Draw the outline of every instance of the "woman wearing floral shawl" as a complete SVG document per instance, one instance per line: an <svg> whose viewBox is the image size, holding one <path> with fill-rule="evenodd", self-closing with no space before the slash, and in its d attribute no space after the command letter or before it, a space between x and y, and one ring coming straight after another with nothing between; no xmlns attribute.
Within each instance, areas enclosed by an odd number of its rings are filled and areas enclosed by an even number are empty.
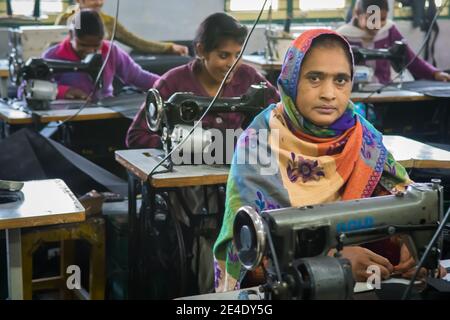
<svg viewBox="0 0 450 320"><path fill-rule="evenodd" d="M264 210L295 206L303 206L369 197L402 190L411 182L404 168L394 160L383 144L382 135L368 122L353 111L353 105L350 99L353 71L353 57L347 41L332 30L314 29L303 33L293 42L286 55L278 82L282 102L270 106L257 116L238 141L227 185L226 209L221 232L214 246L215 266L215 284L217 292L239 289L242 281L249 276L240 265L232 240L232 228L235 214L241 206L250 205L260 212ZM393 272L400 273L404 276L410 276L414 270L415 263L405 245L392 247L393 241L388 240L371 246L372 250L381 249L380 255L365 247L345 247L341 255L351 261L355 280L362 281L370 275L366 273L368 265L379 265L383 279L388 277ZM254 149L263 147L267 149L271 162L272 172L255 161L241 161ZM397 256L397 262L392 262L387 257L393 254Z"/></svg>

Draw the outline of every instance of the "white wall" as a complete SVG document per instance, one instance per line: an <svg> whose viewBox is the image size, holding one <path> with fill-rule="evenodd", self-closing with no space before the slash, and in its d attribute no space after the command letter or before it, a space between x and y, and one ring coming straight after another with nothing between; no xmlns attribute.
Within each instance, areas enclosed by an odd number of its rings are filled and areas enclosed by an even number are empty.
<svg viewBox="0 0 450 320"><path fill-rule="evenodd" d="M192 40L199 23L207 16L212 13L224 10L224 0L165 0L161 1L153 0L122 0L119 15L119 20L131 31L148 39L157 40ZM439 24L441 31L436 46L436 56L438 67L445 69L450 69L450 52L448 44L450 39L450 20L439 20ZM397 23L400 30L412 47L417 50L420 46L423 40L424 34L418 29L412 29L410 21L398 21ZM263 26L259 26L249 43L248 49L246 53L264 49L265 44ZM116 0L107 0L104 9L109 14L114 15L115 11Z"/></svg>
<svg viewBox="0 0 450 320"><path fill-rule="evenodd" d="M207 16L212 13L224 10L224 0L165 0L161 1L153 0L120 0L119 21L122 23L131 31L148 39L157 40L192 40L196 30L200 22ZM106 0L104 7L104 11L111 15L115 14L117 0Z"/></svg>

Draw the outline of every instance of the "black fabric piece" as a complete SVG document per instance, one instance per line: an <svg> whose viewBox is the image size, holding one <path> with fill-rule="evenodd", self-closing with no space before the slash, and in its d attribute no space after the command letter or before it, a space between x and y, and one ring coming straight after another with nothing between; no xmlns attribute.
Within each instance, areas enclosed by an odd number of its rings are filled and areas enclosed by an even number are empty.
<svg viewBox="0 0 450 320"><path fill-rule="evenodd" d="M450 298L450 282L447 281L442 279L436 278L428 278L427 280L427 284L437 291L442 293L446 293L448 298L449 296Z"/></svg>
<svg viewBox="0 0 450 320"><path fill-rule="evenodd" d="M28 129L22 129L5 139L0 141L0 179L7 180L27 181L31 180L54 179L58 178L63 180L76 195L80 196L94 189L100 192L105 191L111 191L123 195L127 195L127 183L121 179L115 176L60 144L42 136L35 132Z"/></svg>
<svg viewBox="0 0 450 320"><path fill-rule="evenodd" d="M122 114L125 118L132 119L134 118L142 104L146 98L146 93L134 88L128 87L122 87L120 92L116 92L117 96L103 99L94 103L89 103L85 108L97 107L101 107L108 108ZM58 103L58 101L54 101L51 105L51 110L64 110L68 109L73 110L77 110L85 104L84 102L73 101L69 103L65 100L64 103ZM39 122L39 118L35 120ZM37 114L34 115L38 116Z"/></svg>
<svg viewBox="0 0 450 320"><path fill-rule="evenodd" d="M121 114L122 116L131 120L133 120L137 113L138 113L140 105L136 106L138 107L119 106L115 107L109 107L109 109L110 109Z"/></svg>
<svg viewBox="0 0 450 320"><path fill-rule="evenodd" d="M144 102L146 98L146 94L127 87L124 87L119 95L115 97L104 99L96 104L99 106L102 106L113 110L122 114L126 118L133 120L135 116Z"/></svg>
<svg viewBox="0 0 450 320"><path fill-rule="evenodd" d="M380 290L375 290L377 296L379 300L398 300L402 299L403 294L407 287L407 285L399 283L383 283ZM412 288L410 296L410 300L423 300L423 298L417 290L418 289Z"/></svg>

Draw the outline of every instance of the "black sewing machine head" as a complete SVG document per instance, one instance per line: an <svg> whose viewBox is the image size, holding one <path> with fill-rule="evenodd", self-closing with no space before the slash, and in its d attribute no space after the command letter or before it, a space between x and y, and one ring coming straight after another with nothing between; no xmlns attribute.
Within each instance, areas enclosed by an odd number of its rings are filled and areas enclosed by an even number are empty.
<svg viewBox="0 0 450 320"><path fill-rule="evenodd" d="M96 78L102 65L102 56L99 54L90 54L85 59L80 62L50 59L36 58L31 58L17 70L17 76L15 78L18 86L23 81L27 82L24 89L24 95L28 105L31 109L40 110L48 108L49 102L56 98L57 90L57 84L51 81L53 75L58 73L71 72L82 72L87 73L91 78L93 82Z"/></svg>
<svg viewBox="0 0 450 320"><path fill-rule="evenodd" d="M406 44L400 41L395 41L394 45L390 48L386 49L369 49L353 46L352 47L353 52L356 65L361 64L367 60L382 59L388 59L390 62L394 70L398 73L402 71L408 63L407 58L407 48Z"/></svg>
<svg viewBox="0 0 450 320"><path fill-rule="evenodd" d="M267 282L265 288L272 299L335 299L350 298L353 293L353 280L350 262L344 259L327 256L330 249L342 250L343 246L360 244L383 239L396 235L402 237L416 261L419 261L433 236L443 216L443 189L437 181L432 183L417 183L409 186L406 192L393 195L303 207L296 207L265 211L259 213L249 206L242 207L237 211L233 227L233 240L237 250L239 259L244 269L253 270L260 266L265 257L270 262L267 270ZM438 267L439 255L429 255L425 268L432 270ZM441 244L437 244L434 252L438 252Z"/></svg>
<svg viewBox="0 0 450 320"><path fill-rule="evenodd" d="M192 93L186 92L175 93L165 103L162 99L159 93L156 89L150 89L147 94L145 109L146 120L150 131L161 134L164 147L167 154L183 140L201 117L211 102L213 98L200 96L196 96ZM217 99L207 114L240 113L245 115L244 127L260 112L267 106L267 87L265 83L256 85L252 85L244 95L240 97L224 98ZM201 134L192 134L191 139L182 145L193 145L194 149L190 148L184 151L195 153L203 152L212 142L208 134L208 130L201 129Z"/></svg>

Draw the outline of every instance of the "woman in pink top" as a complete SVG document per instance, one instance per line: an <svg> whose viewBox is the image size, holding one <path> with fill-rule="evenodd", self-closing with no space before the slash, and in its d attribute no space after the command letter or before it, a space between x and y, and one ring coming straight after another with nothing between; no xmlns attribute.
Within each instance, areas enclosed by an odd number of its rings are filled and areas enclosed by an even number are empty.
<svg viewBox="0 0 450 320"><path fill-rule="evenodd" d="M109 41L103 40L104 32L103 24L99 14L94 10L82 9L73 20L73 25L70 32L70 36L57 45L50 48L43 54L43 58L71 61L81 61L90 53L100 52L104 60L111 45ZM146 90L152 87L159 76L144 70L137 64L135 63L127 53L114 44L112 46L111 53L104 69L102 80L103 84L102 89L98 90L95 98L99 99L113 95L113 82L114 76L118 77L121 81L127 85L132 85L141 89ZM65 72L67 73L55 74L54 79L58 85L58 99L85 99L94 88L93 83L95 79L91 79L90 76L82 72ZM75 25L75 21L79 21L79 27Z"/></svg>
<svg viewBox="0 0 450 320"><path fill-rule="evenodd" d="M367 48L384 49L391 47L397 41L405 40L393 21L387 19L389 8L388 0L358 0L355 5L354 14L351 22L338 28L337 32L347 38L351 45ZM420 57L415 57L415 53L408 45L406 54L409 65L408 69L415 79L424 79L440 81L450 81L450 75L436 68ZM380 59L381 60L369 61L366 64L374 69L375 75L378 82L385 84L390 82L393 77L391 74L391 65L389 61ZM372 6L378 7L380 11L380 26L369 26L369 22L371 18L370 10Z"/></svg>

